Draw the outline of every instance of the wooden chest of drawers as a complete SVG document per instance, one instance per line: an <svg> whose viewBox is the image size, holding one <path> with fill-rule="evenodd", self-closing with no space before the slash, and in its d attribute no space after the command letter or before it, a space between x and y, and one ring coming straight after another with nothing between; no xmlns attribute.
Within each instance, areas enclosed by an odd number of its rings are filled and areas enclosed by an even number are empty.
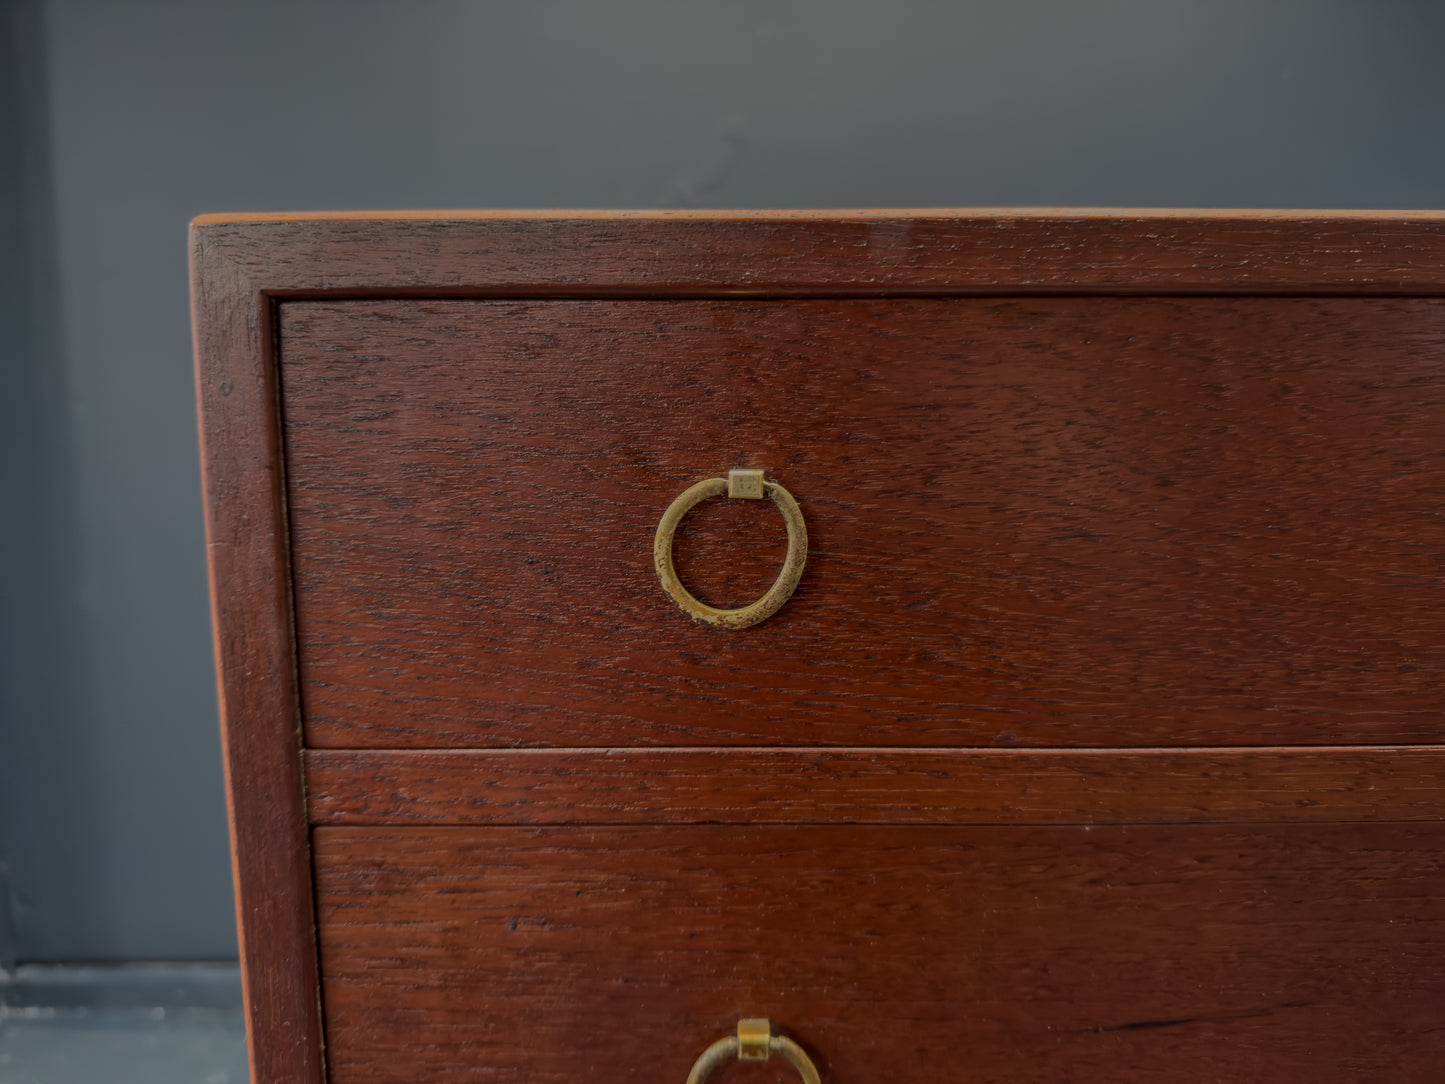
<svg viewBox="0 0 1445 1084"><path fill-rule="evenodd" d="M193 228L194 296L214 603L253 1068L258 1083L684 1081L703 1050L746 1018L768 1018L829 1081L1433 1081L1445 1063L1445 585L1445 217L1398 214L857 213L208 217ZM704 603L743 608L804 548L770 500L700 502L656 560L658 521L683 491L735 469L758 471L794 496L807 534L797 589L770 619L739 629L690 621L658 582L660 560ZM709 1081L799 1079L789 1061L733 1062L730 1047Z"/></svg>

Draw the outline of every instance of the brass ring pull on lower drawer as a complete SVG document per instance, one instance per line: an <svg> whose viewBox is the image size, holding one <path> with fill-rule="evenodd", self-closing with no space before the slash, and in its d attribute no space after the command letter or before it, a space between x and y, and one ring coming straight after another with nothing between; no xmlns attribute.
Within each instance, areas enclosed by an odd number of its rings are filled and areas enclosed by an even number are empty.
<svg viewBox="0 0 1445 1084"><path fill-rule="evenodd" d="M767 1061L776 1053L798 1070L804 1084L821 1084L819 1073L810 1058L797 1043L786 1037L771 1034L770 1020L750 1018L739 1020L736 1035L721 1039L714 1043L698 1058L687 1079L687 1084L703 1084L714 1069L734 1056L741 1061Z"/></svg>
<svg viewBox="0 0 1445 1084"><path fill-rule="evenodd" d="M656 572L665 591L686 615L699 622L725 629L741 629L760 623L773 615L789 600L801 577L807 556L807 533L801 511L791 494L779 484L765 479L763 470L731 470L726 478L711 478L689 487L672 502L659 522L654 541L654 557ZM694 597L681 582L674 567L672 549L675 532L686 513L703 500L724 495L734 498L757 499L767 496L781 511L787 529L788 545L783 567L771 588L758 600L747 606L735 609L720 609L706 605Z"/></svg>

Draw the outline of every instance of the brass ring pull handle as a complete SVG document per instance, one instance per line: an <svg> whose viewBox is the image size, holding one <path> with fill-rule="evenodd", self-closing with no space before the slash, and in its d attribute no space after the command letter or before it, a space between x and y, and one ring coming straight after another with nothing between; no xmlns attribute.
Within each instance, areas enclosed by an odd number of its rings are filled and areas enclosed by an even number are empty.
<svg viewBox="0 0 1445 1084"><path fill-rule="evenodd" d="M674 500L663 515L656 532L654 546L655 567L663 588L685 614L699 622L725 629L741 629L760 623L775 614L791 597L801 577L807 556L807 532L800 509L791 494L779 484L766 480L762 470L732 470L726 478L711 478L691 486ZM675 570L672 554L673 540L678 525L689 510L702 501L725 494L734 498L759 499L767 495L782 513L788 533L788 547L783 567L771 588L758 600L747 606L735 609L718 609L700 602L683 586Z"/></svg>
<svg viewBox="0 0 1445 1084"><path fill-rule="evenodd" d="M738 1022L737 1034L719 1040L708 1047L695 1063L687 1079L687 1084L703 1084L714 1069L734 1056L741 1061L767 1061L774 1054L779 1054L799 1072L804 1084L821 1084L821 1079L817 1069L804 1050L795 1042L787 1037L772 1035L770 1022L766 1019L743 1019Z"/></svg>

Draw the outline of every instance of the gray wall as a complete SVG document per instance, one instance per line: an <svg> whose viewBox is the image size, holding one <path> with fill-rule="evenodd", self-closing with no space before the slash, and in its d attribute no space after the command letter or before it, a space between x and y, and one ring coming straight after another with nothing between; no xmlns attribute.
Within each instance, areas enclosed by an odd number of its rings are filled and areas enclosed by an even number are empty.
<svg viewBox="0 0 1445 1084"><path fill-rule="evenodd" d="M5 364L0 416L5 493L0 748L0 861L8 865L11 934L0 905L0 948L25 959L223 958L235 951L210 651L188 336L184 222L197 212L421 207L1015 205L1440 207L1445 200L1443 5L1372 0L935 0L655 0L482 2L3 0L0 66L0 300Z"/></svg>

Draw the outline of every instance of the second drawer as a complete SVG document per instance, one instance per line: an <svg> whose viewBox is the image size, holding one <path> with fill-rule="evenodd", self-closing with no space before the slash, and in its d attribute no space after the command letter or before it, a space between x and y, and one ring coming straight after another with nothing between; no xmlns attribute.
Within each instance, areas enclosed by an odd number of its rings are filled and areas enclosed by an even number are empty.
<svg viewBox="0 0 1445 1084"><path fill-rule="evenodd" d="M736 827L316 829L314 854L328 1060L333 1084L622 1081L683 1084L693 1059L743 1017L769 1017L811 1052L829 1084L1062 1080L1426 1081L1445 1060L1435 992L1445 980L1445 825L1322 825L1261 826L1021 827ZM729 1069L715 1084L764 1078ZM784 1066L765 1079L792 1080Z"/></svg>

